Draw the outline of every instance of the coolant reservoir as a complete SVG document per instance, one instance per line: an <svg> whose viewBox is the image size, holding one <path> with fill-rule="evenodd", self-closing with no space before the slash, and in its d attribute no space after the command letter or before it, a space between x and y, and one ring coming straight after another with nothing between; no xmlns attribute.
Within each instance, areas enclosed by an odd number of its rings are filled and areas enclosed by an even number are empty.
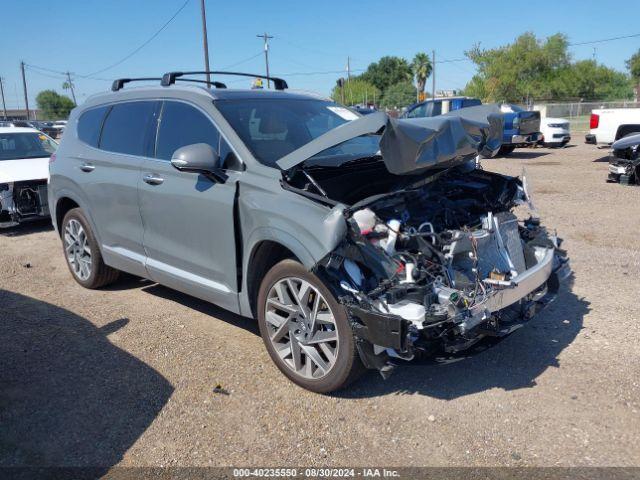
<svg viewBox="0 0 640 480"><path fill-rule="evenodd" d="M422 324L425 318L426 309L423 305L407 300L402 300L396 303L387 305L390 313L401 317L414 323L417 327L422 328Z"/></svg>
<svg viewBox="0 0 640 480"><path fill-rule="evenodd" d="M353 213L353 218L356 222L362 234L365 234L372 231L376 224L376 217L374 212L368 208L364 208Z"/></svg>

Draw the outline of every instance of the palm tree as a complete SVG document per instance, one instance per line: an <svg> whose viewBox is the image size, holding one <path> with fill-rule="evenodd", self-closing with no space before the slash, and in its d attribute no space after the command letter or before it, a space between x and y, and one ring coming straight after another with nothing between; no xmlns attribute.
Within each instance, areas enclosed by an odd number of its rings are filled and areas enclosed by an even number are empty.
<svg viewBox="0 0 640 480"><path fill-rule="evenodd" d="M417 85L418 94L424 92L426 84L427 78L431 75L433 68L431 61L429 57L426 53L420 52L414 56L411 66L412 70L415 77Z"/></svg>

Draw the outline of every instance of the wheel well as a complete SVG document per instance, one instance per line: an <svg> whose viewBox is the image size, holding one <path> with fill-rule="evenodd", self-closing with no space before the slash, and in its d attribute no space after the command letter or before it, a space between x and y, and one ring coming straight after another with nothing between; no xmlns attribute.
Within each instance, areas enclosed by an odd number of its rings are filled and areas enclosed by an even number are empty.
<svg viewBox="0 0 640 480"><path fill-rule="evenodd" d="M279 262L285 259L292 259L299 260L291 250L284 246L274 241L262 241L255 246L250 257L247 270L247 292L253 316L257 316L257 302L261 281L272 267Z"/></svg>
<svg viewBox="0 0 640 480"><path fill-rule="evenodd" d="M75 201L67 197L62 197L64 198L59 199L56 206L56 216L55 220L58 231L61 235L61 225L65 215L70 210L74 208L78 208L79 206Z"/></svg>
<svg viewBox="0 0 640 480"><path fill-rule="evenodd" d="M640 125L634 124L630 125L622 125L618 128L615 139L617 140L624 137L626 135L630 133L636 132L640 133Z"/></svg>

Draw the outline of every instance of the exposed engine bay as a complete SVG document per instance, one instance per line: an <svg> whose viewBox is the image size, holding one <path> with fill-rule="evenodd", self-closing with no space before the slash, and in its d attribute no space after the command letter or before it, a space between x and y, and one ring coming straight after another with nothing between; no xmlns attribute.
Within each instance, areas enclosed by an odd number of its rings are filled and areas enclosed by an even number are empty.
<svg viewBox="0 0 640 480"><path fill-rule="evenodd" d="M46 180L37 180L35 181L28 181L0 184L0 227L7 227L16 225L22 222L47 217L49 216L49 212L47 196L47 184Z"/></svg>
<svg viewBox="0 0 640 480"><path fill-rule="evenodd" d="M409 360L418 354L454 353L468 348L485 336L503 336L523 325L544 303L542 297L558 289L560 269L568 270L566 255L560 248L560 241L545 230L533 215L520 222L511 210L518 205L527 203L527 195L521 180L480 170L448 172L433 182L418 188L384 196L345 210L349 232L343 243L317 265L316 272L334 287L334 291L351 316L356 337L362 340L359 347L367 365L385 371L393 357Z"/></svg>
<svg viewBox="0 0 640 480"><path fill-rule="evenodd" d="M550 234L540 223L528 192L526 180L485 171L478 167L476 156L480 153L490 157L500 146L502 124L491 106L464 108L461 113L419 120L367 119L352 122L350 134L361 135L382 130L379 152L370 157L331 166L301 163L309 152L292 153L281 165L289 168L283 178L284 187L342 210L347 226L343 240L314 267L314 271L332 291L348 312L361 358L367 367L379 369L384 377L392 369L394 359L412 360L416 355L452 354L467 349L486 336L502 337L520 327L552 299L562 280L570 275L566 252L561 249L561 240ZM317 141L310 153L320 152L323 147L348 138L346 134L335 140ZM527 213L518 218L514 212L517 208Z"/></svg>

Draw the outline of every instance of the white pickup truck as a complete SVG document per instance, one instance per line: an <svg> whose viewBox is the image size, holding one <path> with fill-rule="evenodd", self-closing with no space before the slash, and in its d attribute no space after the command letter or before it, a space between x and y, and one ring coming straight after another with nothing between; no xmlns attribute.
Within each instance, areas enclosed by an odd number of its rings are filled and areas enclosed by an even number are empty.
<svg viewBox="0 0 640 480"><path fill-rule="evenodd" d="M585 136L585 142L589 144L609 145L631 133L640 133L640 108L616 108L612 109L594 109L591 114L590 121L590 133Z"/></svg>

